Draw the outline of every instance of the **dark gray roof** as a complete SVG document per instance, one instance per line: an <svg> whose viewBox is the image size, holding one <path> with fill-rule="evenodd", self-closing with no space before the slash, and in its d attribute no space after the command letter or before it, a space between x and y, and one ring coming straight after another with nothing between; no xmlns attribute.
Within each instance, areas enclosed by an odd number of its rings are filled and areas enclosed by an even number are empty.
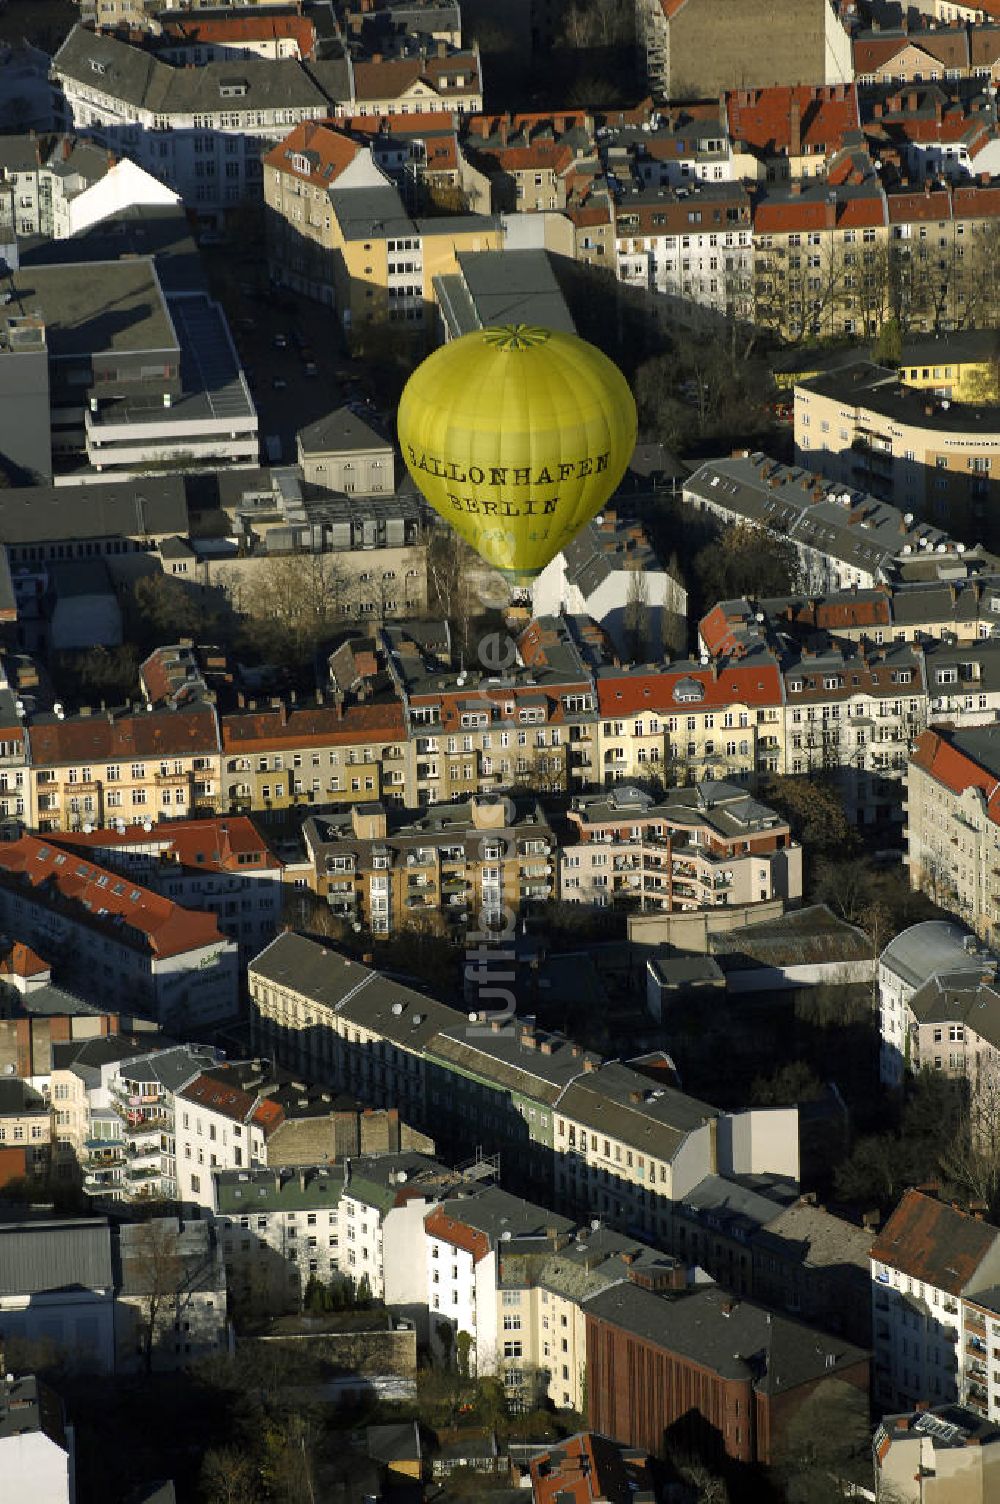
<svg viewBox="0 0 1000 1504"><path fill-rule="evenodd" d="M143 50L107 34L93 33L78 25L73 28L53 58L54 74L71 78L86 86L138 109L146 109L162 116L173 114L213 113L226 108L238 111L261 111L284 109L321 110L327 103L326 95L301 64L291 59L279 61L251 58L209 63L199 67L176 67ZM243 84L245 92L229 100L220 92L227 83Z"/></svg>
<svg viewBox="0 0 1000 1504"><path fill-rule="evenodd" d="M188 517L183 480L180 476L147 476L137 481L76 486L16 488L0 492L0 542L16 545L27 543L100 538L144 538L188 532Z"/></svg>
<svg viewBox="0 0 1000 1504"><path fill-rule="evenodd" d="M344 237L348 240L367 240L375 236L408 236L416 233L414 222L409 216L398 190L388 183L383 187L339 189L330 189L328 196Z"/></svg>
<svg viewBox="0 0 1000 1504"><path fill-rule="evenodd" d="M45 323L47 349L52 360L110 351L127 353L177 351L178 342L151 256L120 261L23 266L12 279L15 301L27 316L39 311Z"/></svg>
<svg viewBox="0 0 1000 1504"><path fill-rule="evenodd" d="M459 253L459 273L434 279L451 333L456 335L500 323L525 322L575 334L575 325L547 255L542 249ZM480 221L485 226L492 222Z"/></svg>
<svg viewBox="0 0 1000 1504"><path fill-rule="evenodd" d="M369 1457L384 1464L403 1460L420 1459L422 1455L418 1427L415 1420L393 1424L371 1425L366 1428L366 1444Z"/></svg>
<svg viewBox="0 0 1000 1504"><path fill-rule="evenodd" d="M214 1050L188 1043L146 1053L132 1054L122 1059L118 1074L125 1080L147 1082L158 1081L169 1091L177 1091L203 1071L216 1063Z"/></svg>
<svg viewBox="0 0 1000 1504"><path fill-rule="evenodd" d="M27 993L14 992L10 1012L11 1016L24 1015L47 1016L95 1016L103 1010L57 985L50 983L31 988ZM0 1015L6 1010L7 999L0 1011Z"/></svg>
<svg viewBox="0 0 1000 1504"><path fill-rule="evenodd" d="M445 1200L443 1207L444 1214L454 1221L485 1233L492 1248L502 1243L535 1239L544 1240L552 1234L566 1234L574 1229L575 1224L571 1219L558 1215L547 1208L520 1198L494 1185L488 1185L474 1195ZM540 1240L539 1251L544 1251Z"/></svg>
<svg viewBox="0 0 1000 1504"><path fill-rule="evenodd" d="M944 433L975 433L984 437L996 434L1000 428L1000 415L995 405L976 405L952 401L942 403L925 391L901 384L900 373L864 360L808 378L800 383L802 389L855 408L864 408L897 422Z"/></svg>
<svg viewBox="0 0 1000 1504"><path fill-rule="evenodd" d="M556 1110L597 1133L604 1133L631 1144L658 1159L669 1161L688 1134L719 1115L717 1109L673 1088L654 1085L647 1076L617 1062L609 1062L598 1069L578 1076L560 1096Z"/></svg>
<svg viewBox="0 0 1000 1504"><path fill-rule="evenodd" d="M96 595L115 595L108 565L103 558L58 561L49 566L48 572L50 587L57 598L88 597Z"/></svg>
<svg viewBox="0 0 1000 1504"><path fill-rule="evenodd" d="M751 1380L758 1392L778 1396L799 1386L834 1375L868 1357L864 1350L744 1300L738 1300L714 1286L671 1298L648 1292L624 1282L590 1298L583 1307L587 1315L628 1331L644 1341L674 1353L729 1380Z"/></svg>
<svg viewBox="0 0 1000 1504"><path fill-rule="evenodd" d="M948 732L948 742L1000 781L1000 725L963 728ZM955 649L954 656L956 660L966 661L971 657L978 658L983 670L987 665L987 660L981 655L982 643L965 644L962 651Z"/></svg>
<svg viewBox="0 0 1000 1504"><path fill-rule="evenodd" d="M109 1227L105 1218L82 1218L28 1223L0 1224L0 1295L9 1296L73 1289L111 1289L113 1283Z"/></svg>
<svg viewBox="0 0 1000 1504"><path fill-rule="evenodd" d="M48 1114L48 1107L42 1095L26 1081L19 1078L0 1078L0 1117L36 1114Z"/></svg>
<svg viewBox="0 0 1000 1504"><path fill-rule="evenodd" d="M982 960L977 956L978 944L967 929L952 920L929 920L911 926L895 937L885 948L880 957L880 965L890 966L911 987L918 988L936 973L944 971L982 971Z"/></svg>
<svg viewBox="0 0 1000 1504"><path fill-rule="evenodd" d="M391 449L391 444L347 407L340 407L331 413L298 430L298 439L304 454L318 454L341 453Z"/></svg>
<svg viewBox="0 0 1000 1504"><path fill-rule="evenodd" d="M38 238L18 244L22 268L70 263L114 262L124 257L153 257L161 287L166 294L208 290L204 266L193 237L184 206L178 205L136 205L107 218L69 238L61 239Z"/></svg>

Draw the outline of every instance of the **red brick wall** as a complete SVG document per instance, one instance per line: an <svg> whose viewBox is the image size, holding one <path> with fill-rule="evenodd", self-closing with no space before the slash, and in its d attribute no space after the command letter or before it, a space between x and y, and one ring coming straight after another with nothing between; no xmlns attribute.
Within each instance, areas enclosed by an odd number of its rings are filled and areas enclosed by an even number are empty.
<svg viewBox="0 0 1000 1504"><path fill-rule="evenodd" d="M685 1432L700 1450L721 1452L746 1463L754 1460L754 1412L751 1380L728 1380L681 1356L588 1315L586 1328L588 1423L590 1428L656 1455L665 1453L665 1433L670 1430L672 1443Z"/></svg>

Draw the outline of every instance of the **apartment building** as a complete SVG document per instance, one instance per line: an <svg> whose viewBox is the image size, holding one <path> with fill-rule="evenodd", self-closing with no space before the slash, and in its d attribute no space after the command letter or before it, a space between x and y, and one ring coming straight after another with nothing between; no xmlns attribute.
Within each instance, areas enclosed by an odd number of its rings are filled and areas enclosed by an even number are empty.
<svg viewBox="0 0 1000 1504"><path fill-rule="evenodd" d="M219 771L219 724L214 706L205 702L177 710L164 708L94 713L91 708L68 715L61 704L25 720L31 756L27 820L42 832L83 831L86 826L105 828L117 822L211 815L221 802Z"/></svg>
<svg viewBox="0 0 1000 1504"><path fill-rule="evenodd" d="M1000 920L1000 894L993 875L1000 848L999 819L995 804L1000 747L991 725L967 728L933 727L918 738L907 767L906 816L907 855L911 886L924 891L956 913L983 941L994 942Z"/></svg>
<svg viewBox="0 0 1000 1504"><path fill-rule="evenodd" d="M890 233L884 190L867 157L861 155L857 161L846 155L826 178L796 178L786 185L776 186L757 202L753 214L753 276L756 320L794 340L805 335L874 334L882 322L890 296L886 271Z"/></svg>
<svg viewBox="0 0 1000 1504"><path fill-rule="evenodd" d="M264 165L269 267L273 278L337 308L347 338L361 344L373 329L389 325L413 326L399 331L424 337L427 315L436 303L435 279L456 273L460 253L502 249L502 231L499 220L476 214L411 217L399 189L373 159L372 150L330 129L300 128L267 155ZM309 158L314 151L320 158L315 165Z"/></svg>
<svg viewBox="0 0 1000 1504"><path fill-rule="evenodd" d="M1000 1472L1000 1443L995 1428L972 1410L949 1404L895 1415L884 1415L875 1433L874 1444L877 1496L897 1498L901 1504L933 1504L934 1498L968 1500L970 1504L985 1504L995 1490Z"/></svg>
<svg viewBox="0 0 1000 1504"><path fill-rule="evenodd" d="M258 1060L222 1064L204 1071L177 1091L174 1111L179 1198L191 1206L212 1207L212 1172L289 1166L297 1168L349 1159L358 1154L397 1153L402 1149L433 1150L433 1142L402 1121L395 1104L383 1111L361 1106L352 1098L296 1078L268 1061Z"/></svg>
<svg viewBox="0 0 1000 1504"><path fill-rule="evenodd" d="M993 543L991 516L1000 478L1000 428L994 407L968 405L900 385L900 373L862 361L802 382L795 387L795 439L797 463L895 503L928 520L942 522L959 533Z"/></svg>
<svg viewBox="0 0 1000 1504"><path fill-rule="evenodd" d="M520 1381L524 1346L519 1316L497 1293L500 1253L505 1244L512 1249L526 1245L557 1247L571 1233L574 1223L542 1206L523 1201L497 1186L483 1186L475 1195L444 1201L425 1217L429 1320L432 1352L447 1359L462 1332L472 1340L468 1354L472 1373L502 1373L506 1384L507 1369L512 1368Z"/></svg>
<svg viewBox="0 0 1000 1504"><path fill-rule="evenodd" d="M497 1280L498 1328L505 1342L519 1343L521 1349L503 1360L504 1383L509 1393L530 1407L548 1398L555 1407L584 1412L587 1393L586 1300L628 1279L652 1289L681 1287L685 1270L672 1258L594 1221L567 1233L554 1230L555 1237L501 1239Z"/></svg>
<svg viewBox="0 0 1000 1504"><path fill-rule="evenodd" d="M539 804L478 795L467 802L397 813L377 803L364 803L305 822L302 836L313 870L315 891L326 898L332 911L379 934L394 933L422 917L443 915L447 922L478 924L482 913L525 915L556 895L555 837Z"/></svg>
<svg viewBox="0 0 1000 1504"><path fill-rule="evenodd" d="M231 1017L237 1008L237 946L222 933L213 913L190 911L89 861L80 860L32 835L24 835L0 848L0 922L51 958L70 984L86 996L113 1003L121 1011L137 1011L170 1028L197 1026Z"/></svg>
<svg viewBox="0 0 1000 1504"><path fill-rule="evenodd" d="M433 52L425 52L417 45L414 55L395 58L374 53L370 59L354 63L351 70L353 88L350 99L336 102L334 114L384 117L396 114L444 112L460 116L481 112L483 107L480 53L477 42L469 49L450 49L445 41L438 41Z"/></svg>
<svg viewBox="0 0 1000 1504"><path fill-rule="evenodd" d="M912 1188L906 1192L871 1249L874 1350L873 1394L877 1403L895 1408L960 1401L993 1421L1000 1412L1000 1374L995 1379L988 1359L1000 1333L1000 1315L990 1306L1000 1264L1000 1236L994 1227Z"/></svg>
<svg viewBox="0 0 1000 1504"><path fill-rule="evenodd" d="M662 800L622 783L606 794L575 796L566 817L575 838L563 845L559 859L559 896L565 901L666 913L718 906L745 906L778 898L789 904L802 899L802 853L785 820L734 785L715 781L673 790Z"/></svg>
<svg viewBox="0 0 1000 1504"><path fill-rule="evenodd" d="M49 1104L46 1098L26 1081L16 1078L0 1079L0 1145L5 1150L20 1151L23 1155L23 1172L30 1179L47 1180L51 1164L51 1121Z"/></svg>
<svg viewBox="0 0 1000 1504"><path fill-rule="evenodd" d="M447 673L429 667L418 656L392 651L388 665L404 704L415 758L414 793L406 802L411 806L442 803L476 794L521 789L555 793L570 787L584 769L572 756L591 735L595 700L591 673L567 632L546 619L530 628L523 641L531 662L517 667L515 655L498 640L495 665Z"/></svg>
<svg viewBox="0 0 1000 1504"><path fill-rule="evenodd" d="M972 933L953 921L933 920L910 926L890 942L879 958L877 977L879 1003L880 1051L880 1079L889 1088L901 1088L906 1073L915 1069L914 1055L917 1014L933 1009L943 990L974 990L994 964L988 953L982 952ZM923 1061L943 1068L943 1049L921 1052ZM949 1025L952 1058L964 1029L957 1019L953 1030ZM944 1037L932 1043L943 1044Z"/></svg>
<svg viewBox="0 0 1000 1504"><path fill-rule="evenodd" d="M52 140L40 137L4 135L0 152L0 227L5 238L40 236L51 239L65 239L127 208L173 206L179 201L175 193L128 158L120 160L87 140L64 134Z"/></svg>
<svg viewBox="0 0 1000 1504"><path fill-rule="evenodd" d="M319 1166L300 1170L245 1169L216 1170L211 1177L214 1190L212 1210L225 1267L226 1284L237 1310L258 1315L299 1311L310 1277L328 1284L340 1272L339 1205L344 1183L342 1170Z"/></svg>
<svg viewBox="0 0 1000 1504"><path fill-rule="evenodd" d="M752 317L754 306L751 200L743 184L694 182L688 187L633 192L619 199L614 212L618 278L627 285L705 307L725 317L744 320Z"/></svg>
<svg viewBox="0 0 1000 1504"><path fill-rule="evenodd" d="M223 818L163 821L149 829L141 823L90 831L64 832L53 838L66 851L92 859L189 909L213 911L223 932L238 945L241 964L245 964L274 937L280 926L283 898L282 865L247 816L233 815Z"/></svg>
<svg viewBox="0 0 1000 1504"><path fill-rule="evenodd" d="M52 59L52 79L58 91L65 125L130 158L178 193L186 207L203 216L217 215L261 194L263 154L298 122L326 117L332 96L348 97L351 74L346 62L335 73L326 71L322 89L302 64L292 58L276 61L259 57L207 62L200 66L176 66L115 36L92 32L79 25L73 28Z"/></svg>
<svg viewBox="0 0 1000 1504"><path fill-rule="evenodd" d="M944 26L923 22L912 29L893 28L858 31L853 38L853 70L859 85L917 83L928 80L963 78L969 74L969 33L964 25Z"/></svg>
<svg viewBox="0 0 1000 1504"><path fill-rule="evenodd" d="M597 160L592 119L583 111L573 110L559 113L516 113L500 115L473 115L465 120L462 144L472 164L484 175L485 205L497 213L563 211L573 193L576 175L596 166Z"/></svg>
<svg viewBox="0 0 1000 1504"><path fill-rule="evenodd" d="M104 1218L56 1218L49 1220L6 1220L0 1226L0 1313L6 1342L41 1346L76 1374L112 1375L114 1368L114 1275L108 1223Z"/></svg>
<svg viewBox="0 0 1000 1504"><path fill-rule="evenodd" d="M412 787L412 752L403 710L398 701L346 705L340 700L306 709L281 702L269 710L239 711L221 717L221 793L224 806L237 812L251 810L267 814L312 804L352 804L380 800L395 804L408 803L407 794Z"/></svg>
<svg viewBox="0 0 1000 1504"><path fill-rule="evenodd" d="M726 1114L675 1091L650 1087L648 1078L622 1064L607 1064L578 1045L526 1023L505 1027L501 1017L478 1011L476 1021L291 932L278 938L249 968L255 1038L280 1061L373 1103L394 1102L408 1121L432 1130L441 1147L481 1141L496 1145L511 1181L567 1215L600 1215L620 1230L669 1238L671 1204L709 1171L738 1174L768 1171L798 1179L795 1112ZM495 998L486 972L481 996L487 1007Z"/></svg>
<svg viewBox="0 0 1000 1504"><path fill-rule="evenodd" d="M792 773L827 772L837 783L853 818L868 825L899 818L899 783L904 776L910 744L925 726L931 704L927 693L924 662L919 652L904 644L873 650L862 643L813 652L803 648L801 657L784 670L786 770Z"/></svg>
<svg viewBox="0 0 1000 1504"><path fill-rule="evenodd" d="M150 34L148 42L157 55L174 64L199 66L213 62L229 62L252 58L262 58L275 61L291 58L301 62L312 59L316 48L316 27L309 17L294 13L275 14L262 11L256 14L211 16L189 14L177 19L162 16L157 31Z"/></svg>
<svg viewBox="0 0 1000 1504"><path fill-rule="evenodd" d="M833 160L861 127L857 91L854 83L838 83L830 85L799 84L795 86L731 90L726 96L726 123L731 141L742 143L743 151L754 158L758 180L778 182L825 175Z"/></svg>
<svg viewBox="0 0 1000 1504"><path fill-rule="evenodd" d="M668 668L640 667L632 669L600 668L596 670L597 712L593 761L586 769L591 787L601 782L608 789L621 782L652 779L665 783L691 783L721 779L751 780L757 771L778 771L782 763L782 680L777 658L766 648L755 653L705 664L677 660Z"/></svg>
<svg viewBox="0 0 1000 1504"><path fill-rule="evenodd" d="M714 517L723 525L744 524L792 544L799 562L801 589L820 595L853 588L868 589L893 578L911 558L936 555L946 556L950 570L967 549L939 528L904 513L855 487L827 479L807 468L783 465L759 452L707 463L692 475L682 490L685 504Z"/></svg>

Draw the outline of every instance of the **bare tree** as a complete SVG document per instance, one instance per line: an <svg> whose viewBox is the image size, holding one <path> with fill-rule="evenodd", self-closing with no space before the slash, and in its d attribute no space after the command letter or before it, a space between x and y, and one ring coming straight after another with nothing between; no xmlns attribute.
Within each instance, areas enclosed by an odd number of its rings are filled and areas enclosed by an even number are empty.
<svg viewBox="0 0 1000 1504"><path fill-rule="evenodd" d="M270 619L287 638L289 649L302 659L312 654L342 619L346 592L345 576L331 554L311 554L279 555L267 561L262 570L259 587L259 610L255 613Z"/></svg>
<svg viewBox="0 0 1000 1504"><path fill-rule="evenodd" d="M624 617L626 648L630 658L635 662L643 661L648 654L649 636L649 615L648 582L645 572L633 562L629 568L629 576Z"/></svg>
<svg viewBox="0 0 1000 1504"><path fill-rule="evenodd" d="M128 1252L129 1282L138 1295L141 1314L140 1339L145 1371L151 1374L157 1335L157 1325L165 1308L179 1300L184 1271L179 1249L179 1229L176 1220L169 1218L156 1218L140 1225L133 1234Z"/></svg>
<svg viewBox="0 0 1000 1504"><path fill-rule="evenodd" d="M470 619L475 612L478 604L472 584L471 571L475 562L475 555L459 534L449 527L436 527L431 535L428 546L428 575L432 598L438 611L448 620L463 652L468 652L470 637Z"/></svg>

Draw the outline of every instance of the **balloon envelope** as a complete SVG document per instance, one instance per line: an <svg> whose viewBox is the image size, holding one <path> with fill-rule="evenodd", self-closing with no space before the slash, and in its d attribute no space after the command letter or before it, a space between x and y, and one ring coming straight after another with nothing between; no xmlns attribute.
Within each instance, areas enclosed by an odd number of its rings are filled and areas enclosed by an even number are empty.
<svg viewBox="0 0 1000 1504"><path fill-rule="evenodd" d="M602 352L576 336L523 324L476 331L445 345L425 359L408 380L398 408L398 433L405 464L425 498L489 564L522 581L533 579L598 511L620 482L635 447L637 428L635 401L621 372Z"/></svg>

